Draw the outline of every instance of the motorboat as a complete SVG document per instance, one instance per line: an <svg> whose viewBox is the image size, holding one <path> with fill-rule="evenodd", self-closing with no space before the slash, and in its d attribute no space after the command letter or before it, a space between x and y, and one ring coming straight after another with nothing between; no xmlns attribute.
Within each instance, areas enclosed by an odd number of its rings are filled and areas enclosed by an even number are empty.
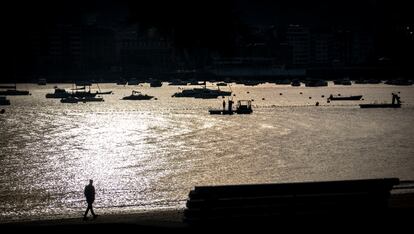
<svg viewBox="0 0 414 234"><path fill-rule="evenodd" d="M230 91L223 91L219 89L211 89L204 87L204 88L184 89L180 92L178 92L172 95L172 97L187 97L200 98L205 99L216 98L220 96L231 96L232 92Z"/></svg>
<svg viewBox="0 0 414 234"><path fill-rule="evenodd" d="M402 103L399 96L396 94L392 93L392 103L381 103L363 104L359 104L360 108L400 108Z"/></svg>
<svg viewBox="0 0 414 234"><path fill-rule="evenodd" d="M354 83L357 84L366 84L369 82L366 80L360 79L362 80L355 80Z"/></svg>
<svg viewBox="0 0 414 234"><path fill-rule="evenodd" d="M305 87L317 87L328 86L328 83L326 81L322 80L311 80L305 83Z"/></svg>
<svg viewBox="0 0 414 234"><path fill-rule="evenodd" d="M227 83L223 82L220 82L215 85L219 86L227 86Z"/></svg>
<svg viewBox="0 0 414 234"><path fill-rule="evenodd" d="M236 111L234 111L238 114L251 114L253 111L251 105L251 100L239 100L236 106Z"/></svg>
<svg viewBox="0 0 414 234"><path fill-rule="evenodd" d="M291 86L297 87L301 86L301 82L298 80L294 80L291 82Z"/></svg>
<svg viewBox="0 0 414 234"><path fill-rule="evenodd" d="M55 87L54 89L54 93L48 93L46 94L46 98L66 98L70 96L72 94L68 92L64 89L60 89L62 88Z"/></svg>
<svg viewBox="0 0 414 234"><path fill-rule="evenodd" d="M228 106L226 109L225 104L225 102L223 102L223 109L209 109L209 113L212 115L231 115L235 113L240 114L250 114L253 112L251 104L251 100L240 100L237 102L236 109L233 109L232 105L234 101L230 100L228 102Z"/></svg>
<svg viewBox="0 0 414 234"><path fill-rule="evenodd" d="M350 81L349 78L345 78L343 79L335 80L332 82L336 85L352 85L351 79Z"/></svg>
<svg viewBox="0 0 414 234"><path fill-rule="evenodd" d="M395 80L389 80L385 82L385 84L392 85L407 86L409 86L413 84L414 83L410 80L399 79Z"/></svg>
<svg viewBox="0 0 414 234"><path fill-rule="evenodd" d="M276 80L275 83L279 85L288 85L292 83L291 80L287 79L283 79L279 80Z"/></svg>
<svg viewBox="0 0 414 234"><path fill-rule="evenodd" d="M168 85L172 85L171 86L175 85L182 86L186 86L188 82L186 81L185 81L178 79L174 79L176 80L171 80Z"/></svg>
<svg viewBox="0 0 414 234"><path fill-rule="evenodd" d="M131 78L130 80L129 78L128 85L139 85L139 81L135 78Z"/></svg>
<svg viewBox="0 0 414 234"><path fill-rule="evenodd" d="M205 84L205 81L200 83L197 79L191 79L189 83L191 85L200 85Z"/></svg>
<svg viewBox="0 0 414 234"><path fill-rule="evenodd" d="M30 92L25 90L17 90L16 85L12 86L6 85L2 86L4 85L0 86L1 89L7 89L5 90L0 90L0 95L7 96L27 95L30 95Z"/></svg>
<svg viewBox="0 0 414 234"><path fill-rule="evenodd" d="M328 100L333 101L351 100L359 100L361 99L363 95L347 96L336 96L330 95L328 98Z"/></svg>
<svg viewBox="0 0 414 234"><path fill-rule="evenodd" d="M94 92L98 95L107 95L112 94L112 91L104 91L106 92L99 91Z"/></svg>
<svg viewBox="0 0 414 234"><path fill-rule="evenodd" d="M151 96L146 94L145 95L138 91L133 90L131 95L123 97L122 99L125 100L149 100L153 98L155 96Z"/></svg>
<svg viewBox="0 0 414 234"><path fill-rule="evenodd" d="M152 80L150 83L150 87L161 87L162 86L162 82L158 80Z"/></svg>
<svg viewBox="0 0 414 234"><path fill-rule="evenodd" d="M246 81L242 82L245 86L256 86L262 83L260 81L252 80L244 80Z"/></svg>
<svg viewBox="0 0 414 234"><path fill-rule="evenodd" d="M30 95L29 91L23 90L7 90L3 91L0 91L0 95L12 96L25 95Z"/></svg>
<svg viewBox="0 0 414 234"><path fill-rule="evenodd" d="M381 80L373 79L369 79L368 81L367 79L367 84L380 84L381 82Z"/></svg>

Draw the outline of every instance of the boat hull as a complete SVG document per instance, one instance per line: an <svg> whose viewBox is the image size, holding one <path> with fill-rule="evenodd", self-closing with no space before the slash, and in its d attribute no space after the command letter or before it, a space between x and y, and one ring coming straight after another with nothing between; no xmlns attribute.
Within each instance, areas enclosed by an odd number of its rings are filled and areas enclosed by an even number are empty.
<svg viewBox="0 0 414 234"><path fill-rule="evenodd" d="M46 98L67 98L72 94L66 93L56 94L54 93L48 93L47 95L46 93Z"/></svg>
<svg viewBox="0 0 414 234"><path fill-rule="evenodd" d="M76 98L73 98L69 97L67 98L63 98L59 101L62 103L77 103L80 101Z"/></svg>
<svg viewBox="0 0 414 234"><path fill-rule="evenodd" d="M136 97L126 96L128 97L123 97L122 100L149 100L153 98L153 96L146 96Z"/></svg>
<svg viewBox="0 0 414 234"><path fill-rule="evenodd" d="M253 111L250 109L243 110L245 109L241 110L236 110L236 113L239 114L251 114Z"/></svg>
<svg viewBox="0 0 414 234"><path fill-rule="evenodd" d="M212 115L231 115L235 113L235 111L225 110L216 109L212 109L208 111L210 112L209 113Z"/></svg>
<svg viewBox="0 0 414 234"><path fill-rule="evenodd" d="M103 98L97 97L91 97L89 98L83 98L78 101L81 102L85 102L83 103L88 102L103 102L104 100Z"/></svg>
<svg viewBox="0 0 414 234"><path fill-rule="evenodd" d="M108 95L112 94L112 91L109 91L105 92L96 92L97 95Z"/></svg>
<svg viewBox="0 0 414 234"><path fill-rule="evenodd" d="M401 106L401 104L360 104L360 108L400 108Z"/></svg>
<svg viewBox="0 0 414 234"><path fill-rule="evenodd" d="M360 100L362 97L362 95L358 95L356 96L340 97L332 97L328 98L329 100L334 101L339 101L354 100Z"/></svg>

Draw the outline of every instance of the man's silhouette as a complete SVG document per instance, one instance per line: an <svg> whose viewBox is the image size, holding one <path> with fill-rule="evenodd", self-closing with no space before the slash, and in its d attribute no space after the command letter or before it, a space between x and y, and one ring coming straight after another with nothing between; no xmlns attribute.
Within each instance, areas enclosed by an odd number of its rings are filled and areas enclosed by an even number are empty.
<svg viewBox="0 0 414 234"><path fill-rule="evenodd" d="M89 180L89 185L85 186L84 193L88 206L84 215L84 220L88 219L87 218L87 215L90 209L92 216L93 214L93 218L95 218L98 216L94 213L92 205L95 199L95 189L93 185L93 180Z"/></svg>

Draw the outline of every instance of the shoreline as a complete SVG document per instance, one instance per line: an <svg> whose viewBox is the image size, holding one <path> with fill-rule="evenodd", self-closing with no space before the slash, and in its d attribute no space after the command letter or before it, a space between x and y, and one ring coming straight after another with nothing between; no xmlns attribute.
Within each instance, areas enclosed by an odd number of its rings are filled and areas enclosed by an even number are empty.
<svg viewBox="0 0 414 234"><path fill-rule="evenodd" d="M114 214L100 215L94 220L90 215L88 220L83 220L83 217L73 218L65 218L38 220L18 220L8 221L0 223L0 227L13 230L83 230L101 230L105 231L109 229L120 230L126 229L147 230L185 230L192 229L192 226L184 222L184 209L171 209L169 210L154 210L136 213L124 214ZM412 189L406 190L402 193L393 193L389 200L389 213L383 217L376 217L385 222L384 225L395 225L406 219L410 219L410 215L414 210L414 193ZM293 222L313 223L315 227L326 223L319 223L321 216L305 216L281 217L278 219L286 224ZM359 225L373 225L368 220L362 221L345 215L340 219L336 219L324 216L325 221L336 223L355 221ZM256 223L242 222L235 225L230 222L228 227L236 228L253 227L258 227ZM205 226L201 226L202 229L213 229L218 227L214 221ZM273 225L269 223L263 223L266 225ZM407 225L410 222L402 222Z"/></svg>
<svg viewBox="0 0 414 234"><path fill-rule="evenodd" d="M91 228L92 229L101 228L105 229L113 227L132 227L147 228L151 229L155 228L160 229L180 229L188 227L183 223L182 219L184 211L183 209L176 209L172 210L158 210L127 214L108 214L100 215L95 219L88 215L88 220L84 221L82 216L75 218L63 218L39 220L17 220L2 222L0 223L0 227L4 227L12 229L33 229L31 228L40 229L60 229L64 228L87 229Z"/></svg>

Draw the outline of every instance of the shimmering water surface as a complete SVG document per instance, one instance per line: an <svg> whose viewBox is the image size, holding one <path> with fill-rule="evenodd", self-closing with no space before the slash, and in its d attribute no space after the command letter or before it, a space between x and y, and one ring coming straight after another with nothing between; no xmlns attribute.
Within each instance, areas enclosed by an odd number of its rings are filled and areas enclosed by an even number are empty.
<svg viewBox="0 0 414 234"><path fill-rule="evenodd" d="M328 87L310 88L268 84L253 87L233 84L231 88L236 95L234 99L254 99L254 113L250 115L219 116L209 115L207 110L211 107L220 108L222 99L171 98L172 93L179 91L177 87L164 85L160 89L143 86L117 86L113 84L100 84L101 90L114 90L114 95L104 95L104 103L61 104L58 99L46 99L45 94L53 91L54 84L39 86L31 84L18 84L18 89L28 89L33 95L9 97L13 105L3 107L7 111L0 116L0 221L19 219L39 219L81 216L86 207L82 188L93 178L97 193L94 211L100 214L137 212L154 209L183 208L189 191L194 186L203 185L288 182L393 177L410 180L414 180L414 86L369 85L334 86L331 82ZM404 104L401 109L359 109L358 103L391 102L391 92L399 92ZM119 99L130 94L133 89L155 96L158 100L140 101L127 101ZM347 95L364 95L363 101L326 102L326 96L338 94ZM71 88L71 84L58 84L62 88ZM314 106L318 100L322 106Z"/></svg>

